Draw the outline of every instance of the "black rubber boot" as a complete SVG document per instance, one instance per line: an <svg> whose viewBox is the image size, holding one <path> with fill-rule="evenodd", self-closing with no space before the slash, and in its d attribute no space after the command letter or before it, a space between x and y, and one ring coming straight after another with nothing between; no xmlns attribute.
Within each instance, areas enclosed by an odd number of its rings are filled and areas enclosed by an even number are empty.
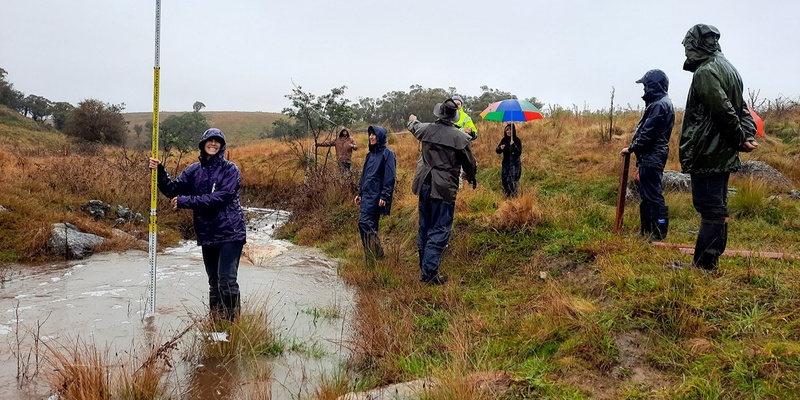
<svg viewBox="0 0 800 400"><path fill-rule="evenodd" d="M384 252L381 245L380 240L376 232L370 232L365 235L364 246L366 259L368 263L372 262L373 263L379 260L384 258Z"/></svg>
<svg viewBox="0 0 800 400"><path fill-rule="evenodd" d="M224 307L220 298L219 294L217 290L209 289L209 317L213 320L217 320L222 319L224 312Z"/></svg>
<svg viewBox="0 0 800 400"><path fill-rule="evenodd" d="M653 216L652 220L653 231L651 236L649 240L650 242L661 241L667 237L669 225L668 209L667 205L663 207L658 207L657 210L652 210L651 215Z"/></svg>
<svg viewBox="0 0 800 400"><path fill-rule="evenodd" d="M695 248L693 265L708 271L712 271L717 269L720 255L724 252L727 242L727 225L724 221L706 220L702 220L699 231Z"/></svg>
<svg viewBox="0 0 800 400"><path fill-rule="evenodd" d="M240 294L229 296L222 296L223 310L224 312L223 316L226 321L232 322L238 317L240 309Z"/></svg>

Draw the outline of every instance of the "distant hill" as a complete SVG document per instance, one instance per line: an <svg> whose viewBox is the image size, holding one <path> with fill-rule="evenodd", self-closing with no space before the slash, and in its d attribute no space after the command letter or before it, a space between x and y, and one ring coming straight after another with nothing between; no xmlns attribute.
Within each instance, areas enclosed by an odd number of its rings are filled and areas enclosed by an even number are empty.
<svg viewBox="0 0 800 400"><path fill-rule="evenodd" d="M287 117L279 113L255 112L221 111L201 111L212 127L220 128L225 134L232 146L240 146L260 139L263 132L276 121ZM138 112L136 113L122 113L128 122L129 138L128 144L134 147L145 148L149 146L151 132L143 131L138 139L133 127L138 124L144 126L148 122L152 121L152 113L146 112ZM186 112L167 112L161 111L159 117L161 122L171 115L180 115ZM198 136L203 132L198 132Z"/></svg>

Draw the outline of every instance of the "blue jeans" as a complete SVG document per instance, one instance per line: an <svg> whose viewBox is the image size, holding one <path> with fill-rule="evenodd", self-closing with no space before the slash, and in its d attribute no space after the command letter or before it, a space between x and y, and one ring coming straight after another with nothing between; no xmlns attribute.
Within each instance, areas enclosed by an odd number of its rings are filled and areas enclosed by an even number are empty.
<svg viewBox="0 0 800 400"><path fill-rule="evenodd" d="M229 242L220 244L206 245L202 246L202 250L203 260L208 278L209 288L209 302L211 306L217 305L226 299L234 299L239 297L239 286L237 281L238 267L244 243L240 242Z"/></svg>
<svg viewBox="0 0 800 400"><path fill-rule="evenodd" d="M447 201L430 197L431 187L430 182L425 182L422 186L419 196L419 225L417 243L420 261L421 279L425 281L432 279L437 275L443 252L449 240L454 215L455 201Z"/></svg>

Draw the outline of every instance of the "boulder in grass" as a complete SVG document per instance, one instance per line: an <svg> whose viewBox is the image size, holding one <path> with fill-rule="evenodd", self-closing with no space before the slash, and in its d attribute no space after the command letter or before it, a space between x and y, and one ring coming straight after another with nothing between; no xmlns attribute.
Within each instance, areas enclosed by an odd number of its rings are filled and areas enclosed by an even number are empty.
<svg viewBox="0 0 800 400"><path fill-rule="evenodd" d="M123 224L127 222L132 222L137 225L144 223L144 217L139 213L137 213L119 204L116 211L117 220L116 218L116 226Z"/></svg>
<svg viewBox="0 0 800 400"><path fill-rule="evenodd" d="M51 229L51 235L47 243L47 249L51 254L62 255L67 259L82 259L92 254L96 246L105 241L104 237L88 233L83 232L73 224L67 223L54 223Z"/></svg>
<svg viewBox="0 0 800 400"><path fill-rule="evenodd" d="M111 206L99 200L90 200L85 203L81 205L81 211L85 212L97 220L104 219L111 209Z"/></svg>
<svg viewBox="0 0 800 400"><path fill-rule="evenodd" d="M768 187L791 188L792 184L791 180L776 169L765 162L756 160L748 160L750 161L743 162L740 169L737 173L738 175L747 176L751 176L756 180L766 183Z"/></svg>

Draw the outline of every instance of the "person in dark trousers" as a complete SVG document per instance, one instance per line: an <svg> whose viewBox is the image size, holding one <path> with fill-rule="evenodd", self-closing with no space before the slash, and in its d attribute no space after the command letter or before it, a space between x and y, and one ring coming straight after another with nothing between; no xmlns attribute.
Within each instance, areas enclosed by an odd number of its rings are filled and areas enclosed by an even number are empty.
<svg viewBox="0 0 800 400"><path fill-rule="evenodd" d="M339 133L337 138L334 140L322 141L316 145L320 147L329 147L333 146L335 148L337 164L341 172L345 172L350 171L351 166L352 152L358 148L356 142L351 138L348 130L344 128Z"/></svg>
<svg viewBox="0 0 800 400"><path fill-rule="evenodd" d="M519 181L521 177L522 166L521 164L522 144L516 133L515 125L509 122L504 129L504 135L496 149L496 154L503 154L501 176L502 184L505 196L509 198L517 196Z"/></svg>
<svg viewBox="0 0 800 400"><path fill-rule="evenodd" d="M622 149L620 154L635 153L639 179L639 191L641 202L639 207L641 228L639 235L651 241L661 241L667 237L669 223L668 208L664 199L662 185L663 173L669 152L669 142L675 119L673 106L668 94L668 78L662 70L654 69L645 73L643 77L635 82L644 84L644 94L642 98L645 102L645 109L638 124L630 146Z"/></svg>
<svg viewBox="0 0 800 400"><path fill-rule="evenodd" d="M384 252L382 248L378 234L379 222L381 215L390 215L396 176L396 157L394 152L387 147L387 130L381 126L369 126L368 130L369 138L369 150L363 166L356 197L353 202L361 207L358 222L358 227L367 262L372 262L384 256Z"/></svg>
<svg viewBox="0 0 800 400"><path fill-rule="evenodd" d="M434 285L445 284L447 277L438 273L443 251L449 240L454 215L456 195L459 187L459 177L462 167L466 177L466 181L476 187L477 164L471 150L469 138L454 125L459 119L458 106L451 98L435 105L433 112L437 119L434 123L421 123L414 114L410 115L407 127L421 143L422 150L412 184L412 192L418 196L419 224L417 243L422 282Z"/></svg>
<svg viewBox="0 0 800 400"><path fill-rule="evenodd" d="M718 259L725 250L728 236L727 223L728 218L727 199L729 174L738 170L741 164L738 152L751 152L759 146L755 139L756 126L744 99L744 85L738 72L722 53L719 43L720 33L715 27L699 23L688 31L683 41L686 59L682 69L694 73L688 94L679 145L679 156L683 172L691 175L693 207L701 214L701 223L694 251L693 265L708 271L718 268Z"/></svg>
<svg viewBox="0 0 800 400"><path fill-rule="evenodd" d="M149 168L157 170L157 184L160 191L169 198L173 209L191 209L193 213L193 221L198 244L202 249L203 260L209 283L209 305L211 318L232 321L238 314L240 306L240 293L237 278L239 262L246 239L246 227L244 215L239 199L241 176L237 166L232 162L225 159L226 140L222 131L214 127L205 131L199 143L200 154L199 161L188 166L174 181L158 159L149 158Z"/></svg>

